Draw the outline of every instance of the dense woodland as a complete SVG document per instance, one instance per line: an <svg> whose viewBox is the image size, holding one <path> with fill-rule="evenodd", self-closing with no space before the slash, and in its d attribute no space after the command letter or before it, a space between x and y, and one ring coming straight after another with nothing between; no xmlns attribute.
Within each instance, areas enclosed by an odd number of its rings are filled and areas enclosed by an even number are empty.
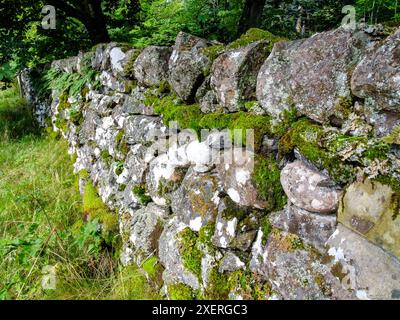
<svg viewBox="0 0 400 320"><path fill-rule="evenodd" d="M172 44L180 30L210 39L226 43L235 39L251 27L257 27L288 38L306 37L313 33L330 29L339 25L343 18L342 8L346 5L355 5L359 21L374 23L397 23L400 19L398 0L285 0L281 1L269 0L123 0L116 1L104 0L48 0L44 1L18 0L0 0L0 79L9 80L23 67L36 65L75 54L81 50L88 50L94 45L101 42L115 41L129 43L139 47L155 44ZM53 5L56 9L56 29L44 30L40 23L47 13L42 13L42 8L46 5Z"/></svg>

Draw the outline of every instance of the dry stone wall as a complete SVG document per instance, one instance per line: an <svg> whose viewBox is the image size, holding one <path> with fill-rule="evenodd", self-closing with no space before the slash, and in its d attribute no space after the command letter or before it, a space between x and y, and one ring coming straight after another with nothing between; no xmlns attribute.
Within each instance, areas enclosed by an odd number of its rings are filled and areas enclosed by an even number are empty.
<svg viewBox="0 0 400 320"><path fill-rule="evenodd" d="M360 29L356 31L340 29L318 34L308 39L291 42L268 36L252 39L252 30L237 43L227 47L181 32L173 47L153 46L140 50L115 43L100 45L92 52L52 63L52 68L64 74L86 75L87 65L98 74L94 80L85 84L77 94L54 89L46 102L35 97L29 70L23 74L23 86L27 97L34 105L40 124L48 124L70 143L70 151L76 158L74 170L80 177L80 188L83 196L88 185L93 185L104 203L118 215L119 229L122 240L121 259L124 264L152 262L151 272L146 268L149 280L168 298L179 296L187 298L240 299L400 299L400 97L400 29L387 36L375 27L373 33ZM245 140L243 129L255 129ZM200 129L214 129L201 135Z"/></svg>

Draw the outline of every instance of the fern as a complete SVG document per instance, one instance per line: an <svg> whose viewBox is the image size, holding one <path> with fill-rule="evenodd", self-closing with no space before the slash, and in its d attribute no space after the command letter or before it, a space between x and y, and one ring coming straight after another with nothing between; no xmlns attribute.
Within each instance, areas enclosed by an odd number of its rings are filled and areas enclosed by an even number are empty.
<svg viewBox="0 0 400 320"><path fill-rule="evenodd" d="M393 144L400 145L400 126L398 126L394 128L391 134L388 135L381 139L386 143L391 144Z"/></svg>

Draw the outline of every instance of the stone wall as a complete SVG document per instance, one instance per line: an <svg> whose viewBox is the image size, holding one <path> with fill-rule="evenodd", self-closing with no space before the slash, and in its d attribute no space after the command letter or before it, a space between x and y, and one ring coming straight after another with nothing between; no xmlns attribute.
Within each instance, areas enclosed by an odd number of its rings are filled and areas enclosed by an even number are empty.
<svg viewBox="0 0 400 320"><path fill-rule="evenodd" d="M23 74L23 85L41 124L49 124L70 144L70 153L76 156L75 171L80 177L80 189L83 195L88 185L94 186L102 200L118 217L122 245L121 260L126 265L133 262L144 267L149 279L167 298L256 299L363 299L400 298L400 148L400 29L388 36L375 27L353 32L343 29L318 34L308 39L290 42L252 30L240 40L226 46L180 32L173 47L152 46L141 50L114 43L97 46L93 52L53 63L52 70L84 77L88 69L96 71L97 76L72 95L70 90L53 90L48 104L36 98L30 84L29 71ZM246 139L240 136L244 129L255 129ZM212 129L199 136L201 129ZM106 218L101 227L106 228Z"/></svg>

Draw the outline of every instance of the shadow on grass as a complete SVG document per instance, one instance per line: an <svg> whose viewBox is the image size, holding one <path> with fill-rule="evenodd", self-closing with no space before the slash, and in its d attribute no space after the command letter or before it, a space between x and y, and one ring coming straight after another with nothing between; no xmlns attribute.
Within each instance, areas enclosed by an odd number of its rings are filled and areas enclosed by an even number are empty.
<svg viewBox="0 0 400 320"><path fill-rule="evenodd" d="M32 107L23 99L20 96L16 86L8 89L0 91L0 137L1 141L15 140L19 140L27 136L36 136L40 135L41 131L33 115Z"/></svg>

